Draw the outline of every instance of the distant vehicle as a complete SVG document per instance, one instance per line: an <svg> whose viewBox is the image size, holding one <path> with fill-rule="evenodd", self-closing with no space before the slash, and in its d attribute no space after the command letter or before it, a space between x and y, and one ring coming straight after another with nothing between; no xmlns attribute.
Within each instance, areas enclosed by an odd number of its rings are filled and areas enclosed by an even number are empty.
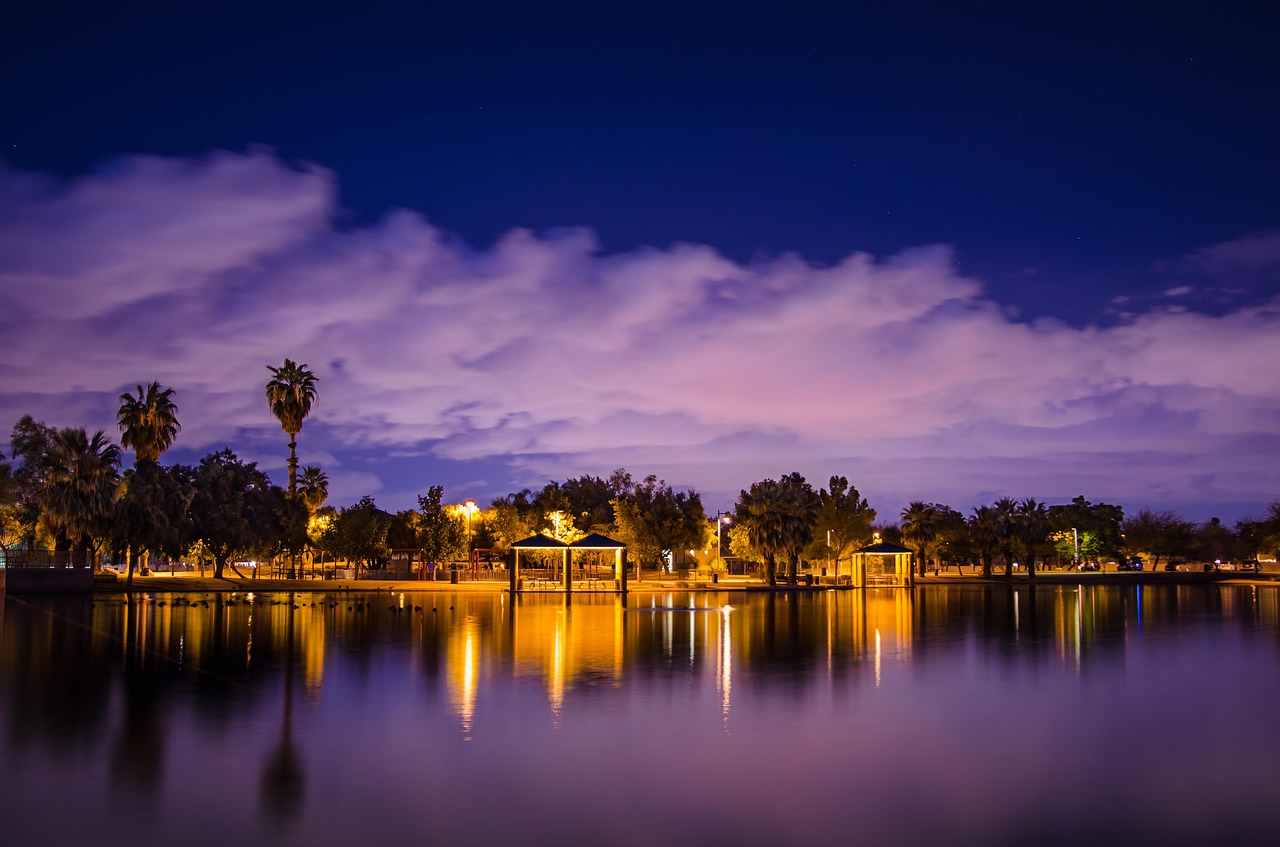
<svg viewBox="0 0 1280 847"><path fill-rule="evenodd" d="M1082 561L1077 566L1077 571L1100 571L1101 567L1099 563L1095 561Z"/></svg>
<svg viewBox="0 0 1280 847"><path fill-rule="evenodd" d="M1117 564L1117 571L1139 571L1143 570L1143 563L1140 557L1122 557Z"/></svg>

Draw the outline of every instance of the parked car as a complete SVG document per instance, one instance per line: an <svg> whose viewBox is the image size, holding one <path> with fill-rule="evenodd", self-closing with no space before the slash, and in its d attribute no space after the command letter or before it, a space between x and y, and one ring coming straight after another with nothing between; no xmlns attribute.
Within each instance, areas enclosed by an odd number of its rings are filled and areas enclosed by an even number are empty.
<svg viewBox="0 0 1280 847"><path fill-rule="evenodd" d="M1143 570L1143 563L1140 557L1122 557L1117 564L1117 571L1139 571Z"/></svg>

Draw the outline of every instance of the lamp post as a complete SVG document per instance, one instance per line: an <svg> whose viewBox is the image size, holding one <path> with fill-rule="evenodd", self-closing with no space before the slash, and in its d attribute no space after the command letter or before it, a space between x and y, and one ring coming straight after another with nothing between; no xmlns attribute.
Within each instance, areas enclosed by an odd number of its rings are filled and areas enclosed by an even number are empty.
<svg viewBox="0 0 1280 847"><path fill-rule="evenodd" d="M730 512L717 511L715 516L717 537L716 553L717 557L723 559L721 539L721 528L722 524L727 524L731 522Z"/></svg>
<svg viewBox="0 0 1280 847"><path fill-rule="evenodd" d="M1074 566L1078 572L1080 566L1079 555L1079 537L1077 527L1072 527L1074 546Z"/></svg>
<svg viewBox="0 0 1280 847"><path fill-rule="evenodd" d="M473 556L472 545L473 541L472 526L472 516L477 509L477 506L474 500L468 499L465 503L465 507L467 522L467 544L468 564L470 567Z"/></svg>

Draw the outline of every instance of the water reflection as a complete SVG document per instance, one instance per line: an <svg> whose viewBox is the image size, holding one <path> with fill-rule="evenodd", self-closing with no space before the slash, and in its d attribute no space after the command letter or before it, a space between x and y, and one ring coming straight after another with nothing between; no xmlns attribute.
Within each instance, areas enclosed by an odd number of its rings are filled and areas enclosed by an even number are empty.
<svg viewBox="0 0 1280 847"><path fill-rule="evenodd" d="M1018 585L751 594L584 595L573 598L466 594L196 595L96 599L7 598L0 610L0 719L4 726L0 811L19 837L25 809L42 810L48 838L91 836L54 807L59 788L74 786L96 806L83 817L122 814L105 799L128 800L137 826L181 830L168 808L198 810L202 791L259 809L260 833L238 818L209 824L208 839L312 839L361 820L368 807L339 798L377 798L388 820L413 821L419 795L461 838L472 828L551 844L541 805L570 801L542 794L541 783L573 785L575 820L592 819L615 844L653 841L614 831L635 809L615 806L618 785L664 798L661 815L710 815L745 843L771 843L763 828L775 814L793 836L836 837L855 806L872 842L938 837L960 818L983 833L960 843L1013 843L1036 829L1034 814L1056 815L1057 794L1011 795L1032 815L994 816L970 785L997 786L1023 772L1039 779L1086 780L1116 769L1108 757L1121 737L1138 752L1120 771L1143 781L1176 730L1181 752L1209 775L1205 816L1235 809L1222 767L1257 777L1250 747L1231 735L1202 733L1258 711L1257 700L1280 696L1278 590L1270 587L1139 587ZM928 786L938 833L917 819L889 838L908 785ZM804 791L810 817L794 818L787 804L743 808L737 800L761 790L746 775L773 771L763 796ZM473 820L498 796L526 813L527 828ZM690 844L724 834L672 825L664 840ZM1280 734L1261 719L1253 747L1280 744ZM1280 800L1269 775L1253 788L1255 800ZM1152 826L1143 805L1124 810L1126 825ZM1188 823L1170 843L1204 833ZM715 802L684 806L685 791ZM732 803L737 817L723 819L714 809Z"/></svg>

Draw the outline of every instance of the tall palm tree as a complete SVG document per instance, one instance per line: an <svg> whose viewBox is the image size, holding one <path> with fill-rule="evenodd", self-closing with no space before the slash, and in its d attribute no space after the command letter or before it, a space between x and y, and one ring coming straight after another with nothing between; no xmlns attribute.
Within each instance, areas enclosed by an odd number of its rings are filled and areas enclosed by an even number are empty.
<svg viewBox="0 0 1280 847"><path fill-rule="evenodd" d="M923 577L926 571L928 547L938 537L939 521L939 513L935 505L913 500L900 514L903 539L916 546L919 575Z"/></svg>
<svg viewBox="0 0 1280 847"><path fill-rule="evenodd" d="M280 422L284 431L289 435L290 456L288 462L290 496L296 495L297 477L296 436L302 427L303 420L308 416L316 396L317 377L304 364L300 365L287 358L279 368L267 366L273 377L265 386L265 393L271 412Z"/></svg>
<svg viewBox="0 0 1280 847"><path fill-rule="evenodd" d="M121 445L134 451L137 463L157 463L161 453L172 445L181 427L177 419L177 408L172 399L174 391L171 387L162 389L158 382L153 381L145 388L138 384L136 397L128 392L121 394L117 418L118 426L121 432Z"/></svg>
<svg viewBox="0 0 1280 847"><path fill-rule="evenodd" d="M82 558L80 566L87 565L87 555L95 540L104 536L108 529L119 478L119 449L100 429L91 438L83 428L63 428L53 434L50 445L48 477L42 501L44 516L53 531L71 541Z"/></svg>

